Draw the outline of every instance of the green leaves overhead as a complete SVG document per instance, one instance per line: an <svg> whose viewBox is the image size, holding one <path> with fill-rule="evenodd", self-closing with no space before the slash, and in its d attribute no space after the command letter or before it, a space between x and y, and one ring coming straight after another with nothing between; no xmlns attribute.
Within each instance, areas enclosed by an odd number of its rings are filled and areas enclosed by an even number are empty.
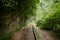
<svg viewBox="0 0 60 40"><path fill-rule="evenodd" d="M9 8L13 9L18 12L19 12L19 15L27 15L25 16L31 15L29 16L35 15L34 9L35 11L36 9L36 7L39 2L39 0L28 0L30 1L26 0L3 0L3 6L4 6L9 9Z"/></svg>

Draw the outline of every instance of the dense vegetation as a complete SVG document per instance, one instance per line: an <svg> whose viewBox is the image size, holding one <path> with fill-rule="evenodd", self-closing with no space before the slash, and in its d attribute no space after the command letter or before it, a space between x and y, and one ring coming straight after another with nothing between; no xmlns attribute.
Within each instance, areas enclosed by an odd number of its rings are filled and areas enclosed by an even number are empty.
<svg viewBox="0 0 60 40"><path fill-rule="evenodd" d="M17 18L18 18L20 26L25 24L26 23L26 19L27 20L33 16L34 14L35 16L36 5L38 2L38 0L28 0L30 1L26 0L0 0L0 5L1 3L0 7L1 11L0 12L0 20L1 18L0 23L1 27L0 25L0 31L1 29L4 30L2 29L7 27L7 24L9 28L11 22L15 20ZM6 22L7 22L7 23L6 24Z"/></svg>
<svg viewBox="0 0 60 40"><path fill-rule="evenodd" d="M54 30L54 31L60 31L60 1L59 0L53 0L53 1L52 0L49 0L49 1L48 0L44 0L44 2L41 2L41 5L40 6L41 6L41 9L40 9L42 12L40 12L41 16L39 17L39 20L37 21L37 26L40 26L40 28L43 28L43 29ZM44 3L45 2L45 4ZM50 2L49 1L50 1ZM48 3L48 4L47 4ZM41 17L42 16L42 17Z"/></svg>
<svg viewBox="0 0 60 40"><path fill-rule="evenodd" d="M54 32L56 37L56 40L60 40L60 0L42 0L44 1L40 0L40 5L38 5L37 9L39 10L35 13L37 14L36 19L36 25L41 29L50 30Z"/></svg>
<svg viewBox="0 0 60 40"><path fill-rule="evenodd" d="M35 13L37 14L36 19L36 24L39 28L47 30L51 30L51 31L55 32L56 40L60 40L60 0L40 0L40 5L38 5L38 11ZM40 11L39 12L39 10L40 10Z"/></svg>
<svg viewBox="0 0 60 40"><path fill-rule="evenodd" d="M43 29L52 30L56 32L60 32L60 0L0 0L0 40L9 40L11 37L13 35L11 33L17 30L20 30L24 26L25 26L28 21L32 21L32 20L35 20L36 23L38 27ZM36 20L35 19L36 19Z"/></svg>
<svg viewBox="0 0 60 40"><path fill-rule="evenodd" d="M39 2L38 0L0 0L0 40L9 40L10 39L12 34L10 34L17 30L19 30L24 26L26 25L27 21L31 19L31 17L34 17L35 16L36 4L40 3Z"/></svg>

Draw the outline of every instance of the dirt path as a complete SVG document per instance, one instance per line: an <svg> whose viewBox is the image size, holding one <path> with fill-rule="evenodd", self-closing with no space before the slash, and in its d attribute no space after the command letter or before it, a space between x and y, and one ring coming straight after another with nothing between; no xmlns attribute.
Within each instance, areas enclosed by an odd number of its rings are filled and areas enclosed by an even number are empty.
<svg viewBox="0 0 60 40"><path fill-rule="evenodd" d="M40 36L40 40L55 40L53 33L54 35L54 33L50 31L48 31L42 30L37 27L34 27L37 32L38 32Z"/></svg>
<svg viewBox="0 0 60 40"><path fill-rule="evenodd" d="M14 33L14 37L13 35L12 40L35 40L34 37L32 29L32 25L30 24L25 28L24 28L19 32Z"/></svg>
<svg viewBox="0 0 60 40"><path fill-rule="evenodd" d="M12 40L35 40L32 28L33 26L34 28L39 34L40 40L55 40L53 34L53 32L49 31L42 30L37 27L36 27L31 24L28 25L28 26L24 28L19 32L14 33L14 37L13 35Z"/></svg>

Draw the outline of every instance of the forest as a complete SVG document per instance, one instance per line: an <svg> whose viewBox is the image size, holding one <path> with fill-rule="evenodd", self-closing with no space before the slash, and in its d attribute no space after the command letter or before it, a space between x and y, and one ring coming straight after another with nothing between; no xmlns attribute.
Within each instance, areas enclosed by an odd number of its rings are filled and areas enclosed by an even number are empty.
<svg viewBox="0 0 60 40"><path fill-rule="evenodd" d="M60 0L0 0L0 40L11 40L14 33L19 31L25 27L26 28L27 25L32 22L35 24L35 26L42 30L53 31L56 37L56 40L60 40ZM30 30L32 29L32 31L34 31L37 34L37 36L39 36L38 34L40 33L38 33L33 30L33 27L31 29L29 28ZM32 24L30 24L30 27ZM51 40L48 38L48 40ZM25 31L23 31L24 33ZM21 38L20 40L22 40ZM35 30L36 30L37 28ZM27 30L27 29L26 29ZM32 33L31 33L32 34ZM39 38L39 37L38 38ZM17 39L16 39L17 40ZM27 39L26 39L27 40ZM39 40L40 40L40 39Z"/></svg>
<svg viewBox="0 0 60 40"><path fill-rule="evenodd" d="M40 13L41 13L41 17L38 16L40 14L38 13L37 17L40 17L38 18L39 20L37 20L37 26L39 26L40 24L41 28L43 28L43 29L47 29L47 30L53 30L53 31L56 31L59 32L60 31L59 27L60 28L60 1L59 0L54 0L52 1L53 0L47 1L47 2L45 1L45 3L44 2L41 2L40 6L41 5L41 8L40 9L41 11ZM45 3L47 3L45 4ZM43 4L43 5L42 5ZM42 10L41 9L42 9Z"/></svg>

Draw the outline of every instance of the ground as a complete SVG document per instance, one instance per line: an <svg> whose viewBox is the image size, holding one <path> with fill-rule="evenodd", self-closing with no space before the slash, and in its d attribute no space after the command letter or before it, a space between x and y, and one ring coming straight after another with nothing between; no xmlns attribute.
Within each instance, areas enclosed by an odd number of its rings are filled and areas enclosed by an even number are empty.
<svg viewBox="0 0 60 40"><path fill-rule="evenodd" d="M29 25L18 32L15 32L12 38L12 40L35 40L35 38L33 32L32 27L34 27L34 28L39 34L40 40L55 40L53 33L54 32L48 31L50 32L42 30L37 27L33 26L32 25L33 24L29 24Z"/></svg>
<svg viewBox="0 0 60 40"><path fill-rule="evenodd" d="M13 35L12 40L35 40L34 37L32 29L32 25L31 24L21 30L19 31L21 32L18 32L14 33L14 37Z"/></svg>
<svg viewBox="0 0 60 40"><path fill-rule="evenodd" d="M54 32L45 30L39 29L38 27L34 27L37 32L38 32L40 36L40 40L55 40Z"/></svg>

